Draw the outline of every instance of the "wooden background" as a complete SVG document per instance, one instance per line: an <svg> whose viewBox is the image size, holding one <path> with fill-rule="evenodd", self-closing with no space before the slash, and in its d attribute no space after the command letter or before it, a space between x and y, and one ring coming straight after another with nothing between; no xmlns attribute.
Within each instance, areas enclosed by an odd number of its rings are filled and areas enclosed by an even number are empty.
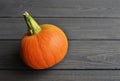
<svg viewBox="0 0 120 81"><path fill-rule="evenodd" d="M120 0L0 0L0 81L120 81ZM51 68L46 70L38 71L32 70L23 63L20 57L20 53L19 49L20 45L20 41L22 37L27 30L27 27L25 23L24 19L22 15L24 11L26 11L27 10L40 24L49 23L54 24L58 26L62 29L63 29L67 36L69 41L69 50L67 54L67 55L62 62L55 66Z"/></svg>

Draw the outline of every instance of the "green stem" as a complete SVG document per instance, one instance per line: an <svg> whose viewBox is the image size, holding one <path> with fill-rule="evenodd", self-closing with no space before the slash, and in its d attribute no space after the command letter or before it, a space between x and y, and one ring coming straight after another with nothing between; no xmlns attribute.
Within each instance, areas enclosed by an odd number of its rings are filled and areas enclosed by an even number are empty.
<svg viewBox="0 0 120 81"><path fill-rule="evenodd" d="M41 30L41 28L39 24L30 16L28 12L26 12L23 14L26 22L28 26L28 30L31 35L33 35L38 34Z"/></svg>

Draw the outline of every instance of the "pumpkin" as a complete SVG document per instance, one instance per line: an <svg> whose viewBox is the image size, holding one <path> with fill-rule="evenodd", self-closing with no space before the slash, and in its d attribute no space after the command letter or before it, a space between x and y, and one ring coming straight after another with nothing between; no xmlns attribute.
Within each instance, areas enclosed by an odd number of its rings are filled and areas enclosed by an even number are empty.
<svg viewBox="0 0 120 81"><path fill-rule="evenodd" d="M30 67L34 69L45 69L53 66L60 62L64 57L66 55L68 47L68 41L66 36L64 32L58 27L54 25L50 24L46 24L40 25L30 16L28 12L26 12L23 14L26 22L28 26L28 31L23 37L21 41L21 55L24 62Z"/></svg>

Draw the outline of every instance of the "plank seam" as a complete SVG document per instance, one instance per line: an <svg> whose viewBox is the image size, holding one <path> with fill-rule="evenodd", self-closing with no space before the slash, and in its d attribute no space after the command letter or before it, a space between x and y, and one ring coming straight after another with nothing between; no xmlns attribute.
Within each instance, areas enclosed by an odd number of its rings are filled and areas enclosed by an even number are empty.
<svg viewBox="0 0 120 81"><path fill-rule="evenodd" d="M65 71L69 70L67 71L74 70L79 71L77 70L84 71L95 71L99 70L102 71L106 70L107 71L111 71L120 70L120 69L111 69L107 68L109 69L45 69L48 70L67 70ZM17 70L21 71L25 71L23 70L28 71L38 71L38 70L30 69L0 69L1 72L1 70L4 71L2 70L8 71L6 70L13 71L19 71ZM40 71L46 71L44 70L39 70Z"/></svg>
<svg viewBox="0 0 120 81"><path fill-rule="evenodd" d="M65 17L56 17L58 16L54 17L44 16L40 17L42 16L32 16L35 18L72 18L70 19L74 18L79 19L79 18L84 19L120 19L120 17L71 17L73 16L69 17L71 16ZM18 16L0 16L0 18L22 18L24 17Z"/></svg>
<svg viewBox="0 0 120 81"><path fill-rule="evenodd" d="M68 41L120 41L120 39L68 39ZM22 39L0 39L0 41L20 41Z"/></svg>

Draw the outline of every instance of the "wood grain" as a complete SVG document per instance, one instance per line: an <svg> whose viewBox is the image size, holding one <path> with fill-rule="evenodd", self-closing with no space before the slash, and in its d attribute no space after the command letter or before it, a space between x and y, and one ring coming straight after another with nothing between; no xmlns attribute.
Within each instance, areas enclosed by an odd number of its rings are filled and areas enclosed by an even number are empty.
<svg viewBox="0 0 120 81"><path fill-rule="evenodd" d="M120 0L0 0L0 81L120 81ZM67 55L63 60L63 61L51 68L47 70L43 70L39 71L32 70L24 64L20 56L20 41L23 36L27 31L27 27L22 15L25 11L28 11L40 24L49 23L54 24L60 27L66 34L69 40L69 49Z"/></svg>
<svg viewBox="0 0 120 81"><path fill-rule="evenodd" d="M39 0L41 1L37 0L21 0L23 1L19 0L0 0L0 11L1 9L0 17L21 17L23 12L27 10L28 11L34 15L32 16L43 17L120 17L120 10L119 6L120 4L120 0L56 0L58 1L54 0Z"/></svg>
<svg viewBox="0 0 120 81"><path fill-rule="evenodd" d="M69 41L69 50L66 57L64 59L61 63L50 69L120 69L120 59L119 61L120 55L120 41ZM20 41L0 41L0 69L29 69L29 68L25 66L20 57L20 53L19 49Z"/></svg>
<svg viewBox="0 0 120 81"><path fill-rule="evenodd" d="M104 71L98 70L97 71L95 70L87 71L83 70L85 71L77 70L78 71L74 70L56 70L58 71L54 70L47 70L43 71L0 71L0 80L3 81L119 81L120 79L120 71L116 71L118 70L114 71L110 70L111 71L107 70L109 71L102 70Z"/></svg>
<svg viewBox="0 0 120 81"><path fill-rule="evenodd" d="M49 23L54 24L60 27L66 34L69 40L70 39L120 39L120 19L111 19L95 18L34 18L39 22L37 23L42 24ZM23 35L27 32L27 26L23 18L0 18L0 39L21 39Z"/></svg>

